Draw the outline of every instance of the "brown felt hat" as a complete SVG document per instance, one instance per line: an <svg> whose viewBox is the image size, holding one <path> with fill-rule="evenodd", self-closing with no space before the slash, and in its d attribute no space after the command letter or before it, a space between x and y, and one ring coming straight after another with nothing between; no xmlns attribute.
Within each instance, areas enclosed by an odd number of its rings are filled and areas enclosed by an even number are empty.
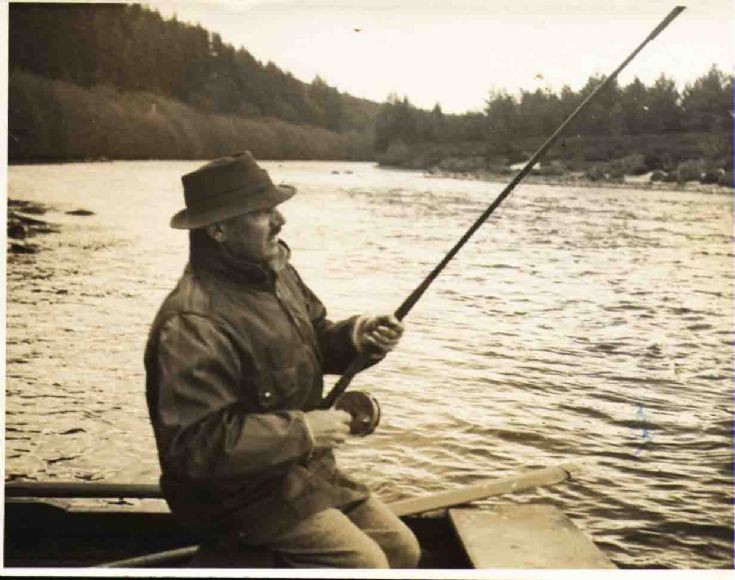
<svg viewBox="0 0 735 580"><path fill-rule="evenodd" d="M186 208L174 215L170 222L171 228L182 229L197 229L244 213L273 207L291 198L296 192L296 188L288 185L274 185L266 171L259 167L249 150L230 156L214 160L194 171L182 176Z"/></svg>

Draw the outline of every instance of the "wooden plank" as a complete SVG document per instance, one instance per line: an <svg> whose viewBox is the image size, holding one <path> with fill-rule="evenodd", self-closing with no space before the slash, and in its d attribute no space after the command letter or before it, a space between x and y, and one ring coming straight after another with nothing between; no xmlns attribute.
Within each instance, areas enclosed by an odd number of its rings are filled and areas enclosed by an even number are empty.
<svg viewBox="0 0 735 580"><path fill-rule="evenodd" d="M535 504L503 504L492 510L465 509L457 508L449 510L450 519L474 567L479 569L496 568L531 569L580 569L615 568L614 564L601 552L593 542L576 527L567 516L554 506Z"/></svg>
<svg viewBox="0 0 735 580"><path fill-rule="evenodd" d="M5 482L5 497L89 498L163 498L158 484L135 484L92 482L46 482L24 481Z"/></svg>
<svg viewBox="0 0 735 580"><path fill-rule="evenodd" d="M573 465L566 464L559 466L554 466L530 471L503 478L444 492L435 493L427 496L394 502L388 505L396 515L400 516L417 514L455 506L485 498L510 493L524 491L535 487L554 484L569 480L580 469Z"/></svg>

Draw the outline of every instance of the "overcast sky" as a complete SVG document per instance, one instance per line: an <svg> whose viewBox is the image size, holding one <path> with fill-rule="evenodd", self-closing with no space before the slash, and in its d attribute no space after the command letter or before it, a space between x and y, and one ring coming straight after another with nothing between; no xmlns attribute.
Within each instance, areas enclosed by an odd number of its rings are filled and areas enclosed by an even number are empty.
<svg viewBox="0 0 735 580"><path fill-rule="evenodd" d="M428 109L438 102L447 113L482 109L489 89L521 90L547 87L557 91L565 83L578 90L592 74L609 74L677 3L658 0L518 0L514 2L479 0L307 0L151 1L147 4L169 17L175 13L179 19L220 33L226 43L245 48L261 62L270 61L307 83L318 75L341 91L381 102L391 93L406 95L413 104ZM732 0L697 0L634 60L619 80L625 85L636 75L649 85L663 72L676 80L680 87L700 76L714 63L727 72L733 70L733 4Z"/></svg>

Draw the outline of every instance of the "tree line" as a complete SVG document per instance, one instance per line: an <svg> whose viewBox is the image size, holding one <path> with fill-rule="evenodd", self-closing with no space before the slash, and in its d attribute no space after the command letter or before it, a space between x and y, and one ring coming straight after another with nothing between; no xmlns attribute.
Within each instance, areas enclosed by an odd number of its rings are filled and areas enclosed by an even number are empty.
<svg viewBox="0 0 735 580"><path fill-rule="evenodd" d="M689 159L704 159L706 165L732 171L733 75L724 74L714 64L706 73L680 91L673 80L662 74L650 87L637 78L624 87L614 81L603 89L570 129L570 137L561 141L553 148L549 157L573 162L608 162L624 155L627 146L628 154L638 152L647 160L641 170L670 169ZM393 95L382 106L376 118L375 145L379 158L390 164L427 168L453 157L458 165L471 169L499 162L512 163L526 159L603 80L599 77L591 77L578 92L565 85L559 92L539 89L511 95L506 91L490 91L484 111L457 115L445 115L438 104L432 111L421 110L413 106L407 98Z"/></svg>
<svg viewBox="0 0 735 580"><path fill-rule="evenodd" d="M548 136L604 79L592 76L581 90L574 91L566 85L558 93L548 90L522 91L515 97L504 91L490 91L484 112L459 115L445 115L438 104L432 111L419 110L406 99L393 94L381 108L376 121L376 148L382 152L393 142L398 140L409 144L421 142L454 142L484 140L500 144L519 139ZM730 132L732 127L733 75L725 75L714 64L707 73L679 92L674 81L662 74L650 88L637 78L622 88L615 81L602 90L583 115L575 121L574 130L579 135L632 135L656 133L695 132Z"/></svg>

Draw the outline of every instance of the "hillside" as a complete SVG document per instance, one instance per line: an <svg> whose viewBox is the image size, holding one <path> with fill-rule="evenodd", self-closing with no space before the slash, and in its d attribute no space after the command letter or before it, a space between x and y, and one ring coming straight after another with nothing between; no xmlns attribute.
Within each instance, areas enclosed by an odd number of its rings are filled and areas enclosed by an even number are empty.
<svg viewBox="0 0 735 580"><path fill-rule="evenodd" d="M164 19L156 12L135 4L11 4L9 8L10 129L9 154L11 160L34 160L149 157L166 158L212 157L222 149L229 151L252 142L254 153L282 158L364 158L372 156L372 124L380 106L376 103L344 94L317 78L306 84L271 63L261 63L243 48L235 48L201 27ZM273 139L268 146L256 144Z"/></svg>

